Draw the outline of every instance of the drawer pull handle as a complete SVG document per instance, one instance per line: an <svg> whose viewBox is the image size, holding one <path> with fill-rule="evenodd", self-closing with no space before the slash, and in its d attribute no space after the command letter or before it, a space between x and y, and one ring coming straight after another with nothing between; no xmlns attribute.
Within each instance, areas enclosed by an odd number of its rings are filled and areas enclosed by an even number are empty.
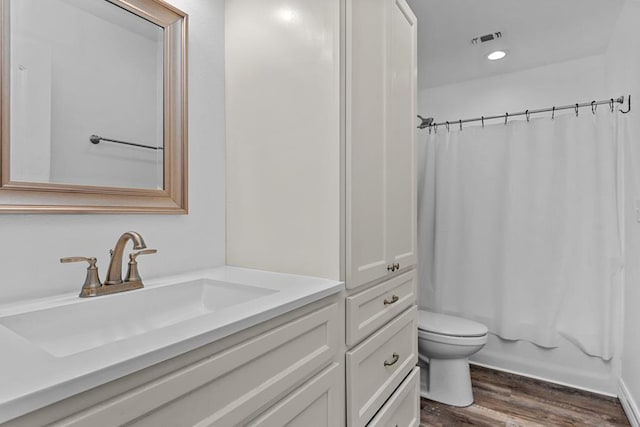
<svg viewBox="0 0 640 427"><path fill-rule="evenodd" d="M399 297L398 296L394 294L390 300L386 299L384 301L384 305L390 305L396 303L399 299Z"/></svg>
<svg viewBox="0 0 640 427"><path fill-rule="evenodd" d="M384 362L384 366L391 366L398 362L399 358L399 356L398 354L394 352L392 356L392 361L388 361L386 359Z"/></svg>

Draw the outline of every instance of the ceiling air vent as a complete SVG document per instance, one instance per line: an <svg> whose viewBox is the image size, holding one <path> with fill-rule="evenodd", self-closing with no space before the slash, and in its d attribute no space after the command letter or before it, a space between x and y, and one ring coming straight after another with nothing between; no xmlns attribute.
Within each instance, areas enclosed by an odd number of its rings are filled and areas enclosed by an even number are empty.
<svg viewBox="0 0 640 427"><path fill-rule="evenodd" d="M471 39L471 43L474 44L485 43L502 37L502 33L500 31L488 34L475 37Z"/></svg>

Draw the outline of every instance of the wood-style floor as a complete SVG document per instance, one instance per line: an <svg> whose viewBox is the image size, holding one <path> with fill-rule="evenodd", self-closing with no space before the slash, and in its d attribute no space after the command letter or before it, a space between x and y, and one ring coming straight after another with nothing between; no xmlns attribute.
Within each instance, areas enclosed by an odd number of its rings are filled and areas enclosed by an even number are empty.
<svg viewBox="0 0 640 427"><path fill-rule="evenodd" d="M471 366L471 372L475 403L467 408L455 408L425 399L421 399L421 426L446 427L471 426L505 426L509 427L550 426L595 426L630 426L618 399L595 394L525 377L475 366Z"/></svg>

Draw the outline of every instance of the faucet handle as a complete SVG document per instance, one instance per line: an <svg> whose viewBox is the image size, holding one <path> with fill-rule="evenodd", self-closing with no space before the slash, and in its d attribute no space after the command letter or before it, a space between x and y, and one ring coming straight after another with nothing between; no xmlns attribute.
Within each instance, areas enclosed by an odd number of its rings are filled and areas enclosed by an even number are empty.
<svg viewBox="0 0 640 427"><path fill-rule="evenodd" d="M97 266L96 267L97 259L94 257L67 257L59 259L61 263L81 262L85 261L89 263L85 280L80 293L79 297L88 297L97 295L97 289L101 287L102 285L99 278Z"/></svg>
<svg viewBox="0 0 640 427"><path fill-rule="evenodd" d="M154 254L157 253L157 249L144 249L134 252L130 253L129 256L131 261L136 261L137 256L142 255L150 254Z"/></svg>
<svg viewBox="0 0 640 427"><path fill-rule="evenodd" d="M142 280L139 274L137 266L137 260L136 260L139 255L153 254L157 253L157 249L143 249L129 254L130 260L128 264L128 270L126 275L125 282L139 282L142 286Z"/></svg>
<svg viewBox="0 0 640 427"><path fill-rule="evenodd" d="M86 261L90 264L90 268L93 264L94 267L97 260L97 259L93 257L65 257L60 259L60 262L63 263L79 262Z"/></svg>

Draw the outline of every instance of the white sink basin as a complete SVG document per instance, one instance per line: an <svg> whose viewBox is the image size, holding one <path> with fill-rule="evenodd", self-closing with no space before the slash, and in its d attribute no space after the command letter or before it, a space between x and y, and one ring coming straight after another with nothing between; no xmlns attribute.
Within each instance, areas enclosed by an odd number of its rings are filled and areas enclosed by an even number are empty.
<svg viewBox="0 0 640 427"><path fill-rule="evenodd" d="M59 306L1 317L0 324L56 357L64 357L173 325L220 310L228 310L239 304L278 292L277 290L234 283L227 283L210 279L199 279L190 281L97 297Z"/></svg>

